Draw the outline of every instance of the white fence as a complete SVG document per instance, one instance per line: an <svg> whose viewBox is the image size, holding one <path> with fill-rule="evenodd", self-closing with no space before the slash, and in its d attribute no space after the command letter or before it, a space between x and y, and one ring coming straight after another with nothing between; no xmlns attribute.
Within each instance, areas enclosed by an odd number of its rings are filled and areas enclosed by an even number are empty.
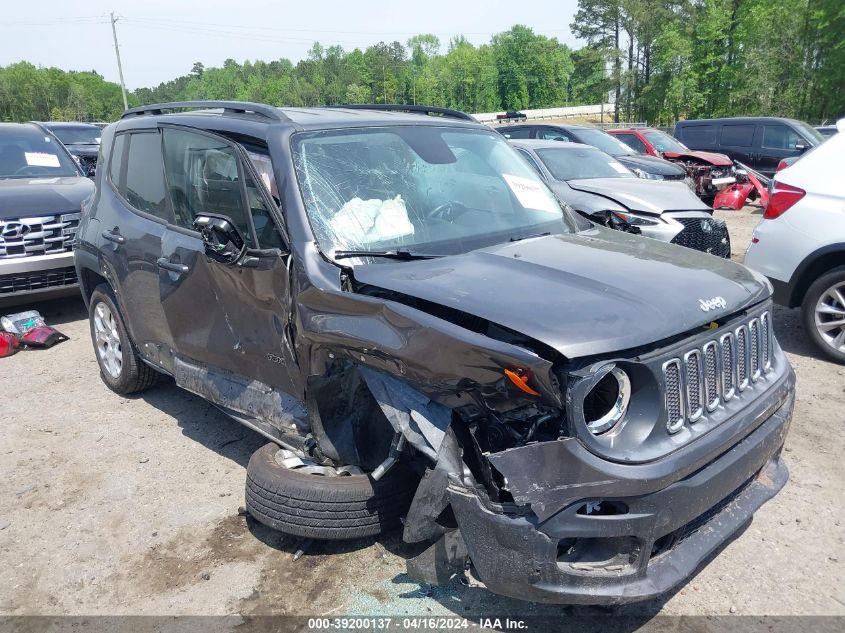
<svg viewBox="0 0 845 633"><path fill-rule="evenodd" d="M602 113L606 116L612 116L613 112L613 104L596 104L594 105L584 105L568 107L564 107L540 109L526 109L518 111L527 116L527 120L532 120L556 118L567 118L595 116L601 117ZM496 122L498 115L506 114L504 112L494 112L490 113L478 113L473 115L479 122Z"/></svg>

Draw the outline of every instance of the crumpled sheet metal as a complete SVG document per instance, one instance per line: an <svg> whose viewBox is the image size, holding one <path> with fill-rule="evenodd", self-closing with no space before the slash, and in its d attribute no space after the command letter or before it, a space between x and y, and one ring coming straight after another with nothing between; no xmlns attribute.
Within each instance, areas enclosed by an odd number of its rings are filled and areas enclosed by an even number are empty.
<svg viewBox="0 0 845 633"><path fill-rule="evenodd" d="M542 400L558 408L563 404L552 374L552 363L526 349L495 340L402 304L351 293L306 288L301 292L297 305L298 327L308 348L300 350L299 357L308 359L302 368L307 375L321 375L336 358L346 358L359 365L388 373L415 387L433 400L450 407L465 405L472 401L467 394L493 391L495 384L503 378L503 368L518 366L531 371L534 386L543 394ZM511 394L510 407L520 405L519 394ZM538 402L536 397L525 395L523 404Z"/></svg>
<svg viewBox="0 0 845 633"><path fill-rule="evenodd" d="M388 420L396 431L402 433L410 444L419 451L435 461L447 428L451 421L451 410L444 406L433 401L427 396L391 376L363 367L359 371Z"/></svg>

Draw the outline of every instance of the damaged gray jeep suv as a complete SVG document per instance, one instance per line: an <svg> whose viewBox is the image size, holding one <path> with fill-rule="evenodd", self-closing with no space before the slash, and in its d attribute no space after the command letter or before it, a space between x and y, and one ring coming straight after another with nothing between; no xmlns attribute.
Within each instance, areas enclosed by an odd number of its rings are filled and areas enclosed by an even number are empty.
<svg viewBox="0 0 845 633"><path fill-rule="evenodd" d="M150 388L163 373L271 441L253 455L247 470L246 507L255 519L284 532L308 538L341 539L369 536L404 523L404 539L421 547L407 562L410 575L421 582L442 583L469 571L496 593L534 601L612 604L651 598L680 584L751 519L752 513L784 486L789 473L780 455L793 409L794 375L773 334L769 285L762 277L737 264L695 251L597 226L569 212L502 136L460 112L415 106L360 106L296 109L237 102L192 102L152 105L128 111L104 131L95 195L83 211L75 259L103 381L121 395Z"/></svg>

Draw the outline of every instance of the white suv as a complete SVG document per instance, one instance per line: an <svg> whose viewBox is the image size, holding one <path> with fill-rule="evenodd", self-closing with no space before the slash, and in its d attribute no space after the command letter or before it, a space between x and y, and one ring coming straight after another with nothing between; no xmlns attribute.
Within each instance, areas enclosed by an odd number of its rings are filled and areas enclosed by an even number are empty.
<svg viewBox="0 0 845 633"><path fill-rule="evenodd" d="M777 303L790 307L802 306L804 327L813 341L827 356L845 364L845 171L845 118L837 122L838 133L806 154L797 162L776 174L769 201L762 219L754 231L752 241L745 258L746 265L765 274L773 284Z"/></svg>

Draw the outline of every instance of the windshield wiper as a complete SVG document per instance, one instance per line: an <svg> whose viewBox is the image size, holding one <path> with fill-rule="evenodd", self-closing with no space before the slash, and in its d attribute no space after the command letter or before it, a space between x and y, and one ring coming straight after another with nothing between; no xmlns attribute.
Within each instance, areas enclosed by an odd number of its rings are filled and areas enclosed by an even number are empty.
<svg viewBox="0 0 845 633"><path fill-rule="evenodd" d="M551 232L546 232L538 233L534 234L520 235L513 236L509 238L509 242L515 242L523 240L528 239L547 236L551 235Z"/></svg>
<svg viewBox="0 0 845 633"><path fill-rule="evenodd" d="M381 257L407 261L412 260L432 259L442 257L443 255L416 253L403 249L398 249L394 251L378 251L356 250L342 250L334 252L334 259L343 259L357 257Z"/></svg>

